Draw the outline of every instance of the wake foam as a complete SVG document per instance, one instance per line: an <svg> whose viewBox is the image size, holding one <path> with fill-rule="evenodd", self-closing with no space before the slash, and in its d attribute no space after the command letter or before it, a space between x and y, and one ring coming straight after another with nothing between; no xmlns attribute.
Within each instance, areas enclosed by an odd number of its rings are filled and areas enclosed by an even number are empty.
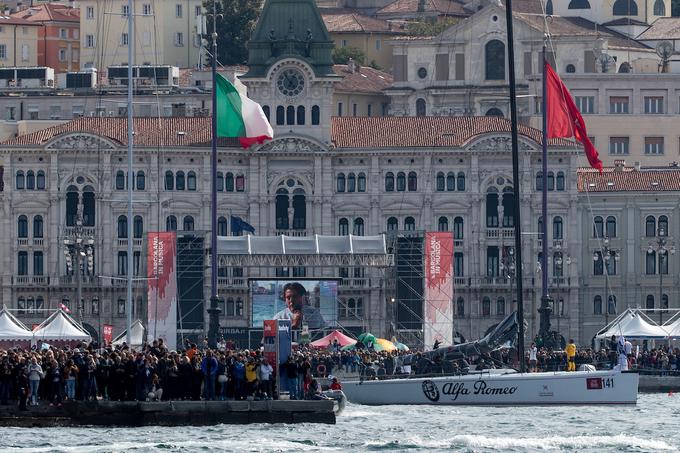
<svg viewBox="0 0 680 453"><path fill-rule="evenodd" d="M678 451L678 447L659 440L650 440L624 434L609 436L593 436L589 435L568 437L564 436L528 437L524 438L512 437L493 437L478 435L460 435L447 439L451 442L450 447L461 447L484 448L504 450L516 448L521 449L549 450L572 449L576 450L591 449L597 450L608 449L621 450L625 448L633 448L645 451Z"/></svg>

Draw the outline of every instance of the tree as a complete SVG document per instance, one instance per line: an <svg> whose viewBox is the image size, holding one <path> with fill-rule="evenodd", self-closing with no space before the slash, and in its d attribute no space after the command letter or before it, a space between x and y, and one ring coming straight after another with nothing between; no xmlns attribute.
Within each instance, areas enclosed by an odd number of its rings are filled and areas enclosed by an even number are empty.
<svg viewBox="0 0 680 453"><path fill-rule="evenodd" d="M363 65L365 60L365 55L360 49L350 46L345 47L334 48L332 56L334 64L347 64L350 59L351 59L360 64Z"/></svg>
<svg viewBox="0 0 680 453"><path fill-rule="evenodd" d="M217 0L216 7L218 16L217 25L218 62L222 65L229 65L246 64L248 60L247 42L250 38L261 11L262 0ZM206 47L210 52L212 48L213 12L213 0L206 0L203 5L207 15L207 35L208 43Z"/></svg>
<svg viewBox="0 0 680 453"><path fill-rule="evenodd" d="M410 35L417 36L436 36L440 34L445 30L459 21L455 18L446 18L442 20L431 19L429 18L420 17L415 21L408 24L408 30Z"/></svg>

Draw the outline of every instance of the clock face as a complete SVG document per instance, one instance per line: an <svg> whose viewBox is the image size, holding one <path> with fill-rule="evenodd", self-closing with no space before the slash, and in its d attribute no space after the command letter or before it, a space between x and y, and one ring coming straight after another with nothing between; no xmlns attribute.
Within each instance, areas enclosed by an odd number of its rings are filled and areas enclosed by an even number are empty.
<svg viewBox="0 0 680 453"><path fill-rule="evenodd" d="M303 90L305 81L304 76L299 70L291 68L282 71L277 79L277 87L280 93L288 97L293 97L299 95Z"/></svg>

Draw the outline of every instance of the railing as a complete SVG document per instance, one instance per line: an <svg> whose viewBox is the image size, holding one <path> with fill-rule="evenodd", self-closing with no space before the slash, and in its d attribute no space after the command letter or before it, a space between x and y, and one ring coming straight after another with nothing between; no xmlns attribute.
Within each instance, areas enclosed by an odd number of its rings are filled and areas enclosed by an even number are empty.
<svg viewBox="0 0 680 453"><path fill-rule="evenodd" d="M82 233L81 233L83 237L95 237L96 232L96 228L94 227L82 227ZM64 236L74 236L76 235L77 227L65 227L63 231Z"/></svg>
<svg viewBox="0 0 680 453"><path fill-rule="evenodd" d="M464 277L454 277L454 284L458 286L461 285L467 285L468 283L468 278Z"/></svg>
<svg viewBox="0 0 680 453"><path fill-rule="evenodd" d="M17 276L13 276L12 280L14 285L45 285L49 284L49 276L40 276L22 275Z"/></svg>
<svg viewBox="0 0 680 453"><path fill-rule="evenodd" d="M136 247L141 247L143 244L143 239L133 239L133 246Z"/></svg>
<svg viewBox="0 0 680 453"><path fill-rule="evenodd" d="M366 278L344 278L340 281L339 286L345 288L366 288L370 286L370 279Z"/></svg>
<svg viewBox="0 0 680 453"><path fill-rule="evenodd" d="M42 238L34 238L33 241L33 246L43 246L44 244L44 239Z"/></svg>
<svg viewBox="0 0 680 453"><path fill-rule="evenodd" d="M21 246L27 246L29 241L27 238L18 238L17 241L18 245Z"/></svg>
<svg viewBox="0 0 680 453"><path fill-rule="evenodd" d="M128 243L128 239L117 239L117 246L120 247L127 247Z"/></svg>
<svg viewBox="0 0 680 453"><path fill-rule="evenodd" d="M508 238L506 239L514 238L514 228L487 228L486 233L487 238Z"/></svg>
<svg viewBox="0 0 680 453"><path fill-rule="evenodd" d="M306 237L308 234L307 230L303 229L290 229L288 230L276 230L275 235L279 236L281 235L285 235L293 237Z"/></svg>
<svg viewBox="0 0 680 453"><path fill-rule="evenodd" d="M456 247L460 247L464 246L464 241L461 239L458 239L454 240L454 246Z"/></svg>
<svg viewBox="0 0 680 453"><path fill-rule="evenodd" d="M218 287L227 288L246 288L247 286L245 278L241 277L218 277Z"/></svg>

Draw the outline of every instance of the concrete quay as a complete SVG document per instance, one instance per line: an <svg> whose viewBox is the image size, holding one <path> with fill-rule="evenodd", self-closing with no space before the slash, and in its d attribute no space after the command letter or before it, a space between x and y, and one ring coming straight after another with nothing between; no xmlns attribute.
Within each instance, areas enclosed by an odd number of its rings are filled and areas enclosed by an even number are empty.
<svg viewBox="0 0 680 453"><path fill-rule="evenodd" d="M273 400L267 401L178 401L156 402L117 402L100 400L87 402L77 401L63 403L63 407L51 407L45 403L38 406L30 406L24 411L19 410L18 406L0 406L0 426L27 427L102 426L201 426L220 424L286 423L309 423L335 424L336 420L335 408L337 403L328 400L310 401Z"/></svg>

